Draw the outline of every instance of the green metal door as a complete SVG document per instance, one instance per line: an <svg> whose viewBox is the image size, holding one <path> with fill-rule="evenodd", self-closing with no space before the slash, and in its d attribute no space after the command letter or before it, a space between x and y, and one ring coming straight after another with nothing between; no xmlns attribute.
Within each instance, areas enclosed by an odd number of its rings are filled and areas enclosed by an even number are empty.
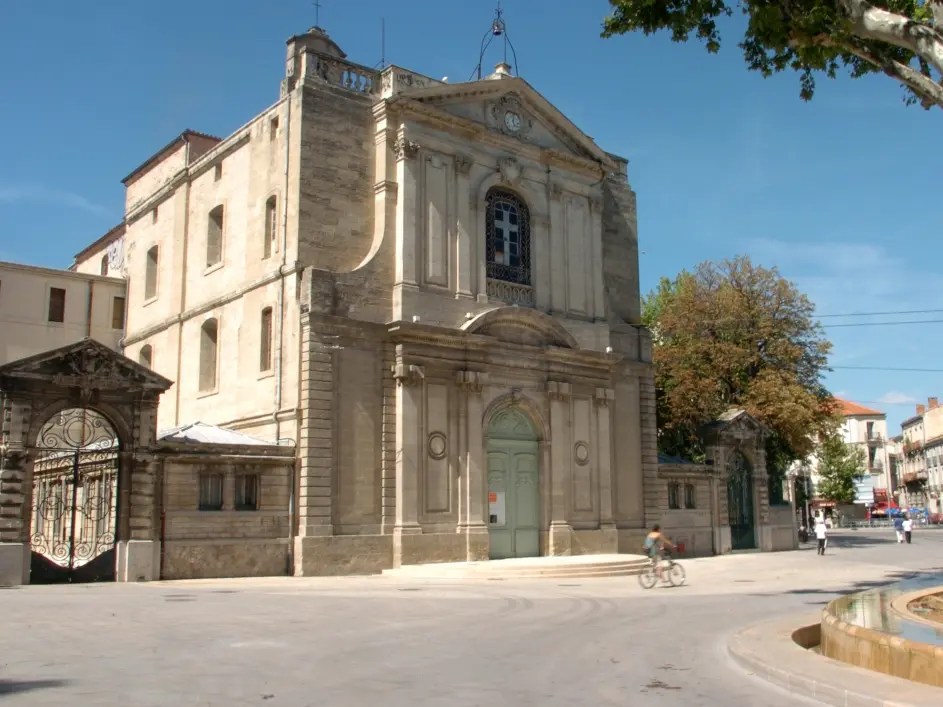
<svg viewBox="0 0 943 707"><path fill-rule="evenodd" d="M536 443L507 440L494 440L489 444L488 463L488 490L490 553L491 560L519 557L535 557L539 555L539 503L537 461L537 447Z"/></svg>
<svg viewBox="0 0 943 707"><path fill-rule="evenodd" d="M730 461L727 468L728 474L728 514L731 533L731 545L733 550L752 549L756 547L754 524L754 514L752 469L743 454L738 452Z"/></svg>

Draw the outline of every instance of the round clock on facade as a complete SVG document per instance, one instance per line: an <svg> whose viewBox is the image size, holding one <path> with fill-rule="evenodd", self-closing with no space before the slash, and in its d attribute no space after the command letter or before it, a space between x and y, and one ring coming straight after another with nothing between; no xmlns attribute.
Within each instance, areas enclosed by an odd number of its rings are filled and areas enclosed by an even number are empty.
<svg viewBox="0 0 943 707"><path fill-rule="evenodd" d="M515 132L519 131L521 127L521 117L517 113L509 111L505 115L505 123L508 130Z"/></svg>

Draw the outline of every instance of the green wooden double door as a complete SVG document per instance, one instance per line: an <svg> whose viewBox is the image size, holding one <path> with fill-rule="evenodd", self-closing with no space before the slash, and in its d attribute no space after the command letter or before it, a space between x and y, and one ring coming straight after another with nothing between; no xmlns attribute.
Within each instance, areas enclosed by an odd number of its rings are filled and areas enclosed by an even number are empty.
<svg viewBox="0 0 943 707"><path fill-rule="evenodd" d="M540 516L538 462L538 446L536 441L528 440L490 439L488 446L488 512L491 560L521 557L535 557L539 555L539 520Z"/></svg>

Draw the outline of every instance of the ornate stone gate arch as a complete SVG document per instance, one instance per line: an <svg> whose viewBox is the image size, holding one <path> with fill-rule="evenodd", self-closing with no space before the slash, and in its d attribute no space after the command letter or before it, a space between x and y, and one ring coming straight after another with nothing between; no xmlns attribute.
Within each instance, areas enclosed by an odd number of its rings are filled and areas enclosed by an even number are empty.
<svg viewBox="0 0 943 707"><path fill-rule="evenodd" d="M152 449L156 440L157 405L161 394L171 386L172 382L89 338L76 343L0 366L0 584L29 584L33 527L43 526L36 516L45 501L48 516L57 515L67 505L71 513L61 515L60 522L70 524L68 532L58 528L54 535L67 544L58 554L66 553L69 569L100 556L99 566L113 561L113 568L97 569L92 578L130 581L156 579L159 563L159 542L155 494L155 465ZM87 549L89 540L74 523L81 516L80 521L99 524L93 533L101 547L113 544L111 559L97 547ZM80 476L78 456L97 453L98 470L92 475ZM110 491L77 490L85 483L111 484L109 473L116 477ZM110 429L109 434L86 434L90 420L104 420L102 425L91 424L92 430ZM48 496L49 483L64 483L59 495ZM62 466L55 482L49 467ZM103 522L113 527L113 539L109 538ZM84 556L76 559L76 545L84 543L78 552ZM35 492L34 481L42 488Z"/></svg>

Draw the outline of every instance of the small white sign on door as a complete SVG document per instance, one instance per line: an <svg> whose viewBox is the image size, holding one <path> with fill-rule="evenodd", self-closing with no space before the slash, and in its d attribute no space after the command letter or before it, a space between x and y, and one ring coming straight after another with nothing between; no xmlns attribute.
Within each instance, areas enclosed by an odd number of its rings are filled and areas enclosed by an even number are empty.
<svg viewBox="0 0 943 707"><path fill-rule="evenodd" d="M505 491L489 491L489 508L490 524L495 525L505 525L506 521L505 498Z"/></svg>

